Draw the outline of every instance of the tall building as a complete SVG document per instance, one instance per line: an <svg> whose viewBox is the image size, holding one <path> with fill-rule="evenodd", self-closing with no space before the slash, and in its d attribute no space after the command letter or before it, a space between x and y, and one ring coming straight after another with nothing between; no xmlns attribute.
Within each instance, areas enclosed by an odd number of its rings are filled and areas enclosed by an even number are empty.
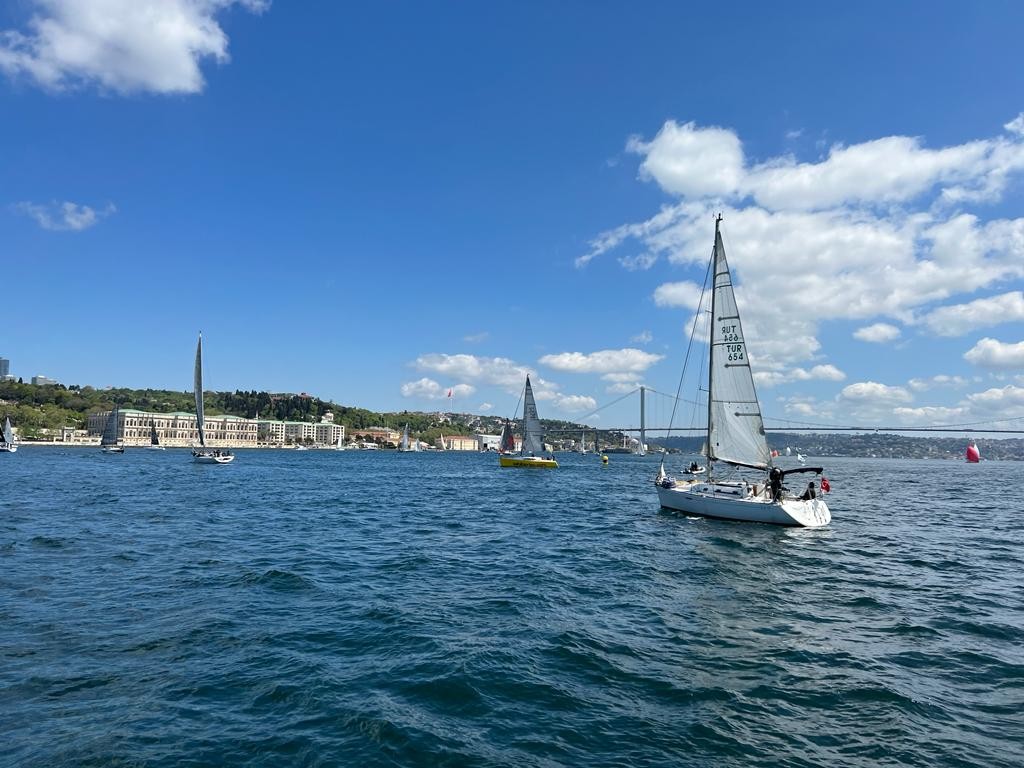
<svg viewBox="0 0 1024 768"><path fill-rule="evenodd" d="M31 383L36 386L51 385L55 385L59 383L57 380L51 379L45 376L41 375L32 376Z"/></svg>
<svg viewBox="0 0 1024 768"><path fill-rule="evenodd" d="M0 357L0 379L5 379L9 374L9 360L5 358Z"/></svg>

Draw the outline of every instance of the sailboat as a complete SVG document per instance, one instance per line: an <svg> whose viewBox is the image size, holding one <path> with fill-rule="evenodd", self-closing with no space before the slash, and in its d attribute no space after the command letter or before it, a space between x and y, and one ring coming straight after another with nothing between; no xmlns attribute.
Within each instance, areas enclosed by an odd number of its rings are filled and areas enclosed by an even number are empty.
<svg viewBox="0 0 1024 768"><path fill-rule="evenodd" d="M585 432L582 432L581 437L578 453L582 455L587 453L586 445Z"/></svg>
<svg viewBox="0 0 1024 768"><path fill-rule="evenodd" d="M399 451L403 452L407 452L411 450L409 440L409 427L407 422L404 428L399 447Z"/></svg>
<svg viewBox="0 0 1024 768"><path fill-rule="evenodd" d="M14 443L12 426L9 417L5 417L5 419L2 436L2 440L0 440L0 452L9 453L16 453L18 446Z"/></svg>
<svg viewBox="0 0 1024 768"><path fill-rule="evenodd" d="M157 430L155 425L155 421L151 418L150 445L146 447L149 450L165 450L164 446L160 445Z"/></svg>
<svg viewBox="0 0 1024 768"><path fill-rule="evenodd" d="M965 456L966 463L980 463L980 452L976 445L975 441L970 440L966 449Z"/></svg>
<svg viewBox="0 0 1024 768"><path fill-rule="evenodd" d="M820 527L830 523L831 514L826 503L815 491L812 482L801 496L792 495L783 484L787 476L802 473L822 474L821 467L802 467L785 470L774 466L766 437L721 234L721 215L716 218L714 247L711 259L711 321L708 371L707 450L708 472L706 477L676 481L665 474L663 457L655 482L661 506L678 512L714 518L795 526ZM721 467L734 471L745 469L765 473L752 486L744 479L724 478L715 472ZM827 481L822 480L823 490L828 490Z"/></svg>
<svg viewBox="0 0 1024 768"><path fill-rule="evenodd" d="M118 439L118 433L119 409L116 404L109 415L105 424L100 443L102 453L109 454L124 454L124 447Z"/></svg>
<svg viewBox="0 0 1024 768"><path fill-rule="evenodd" d="M442 451L446 450L445 445L444 436L443 438L443 433L440 433L438 450Z"/></svg>
<svg viewBox="0 0 1024 768"><path fill-rule="evenodd" d="M200 332L198 339L194 370L194 381L197 427L199 442L199 448L193 448L192 454L195 463L210 464L227 464L234 460L234 455L227 450L208 448L206 444L204 425L204 402L202 368L202 337Z"/></svg>
<svg viewBox="0 0 1024 768"><path fill-rule="evenodd" d="M526 378L523 412L523 438L519 453L503 454L499 456L499 467L558 468L557 461L552 457L545 457L539 454L544 454L543 432L537 411L529 375Z"/></svg>
<svg viewBox="0 0 1024 768"><path fill-rule="evenodd" d="M506 418L504 423L499 441L499 454L515 454L515 441L513 428L510 420Z"/></svg>

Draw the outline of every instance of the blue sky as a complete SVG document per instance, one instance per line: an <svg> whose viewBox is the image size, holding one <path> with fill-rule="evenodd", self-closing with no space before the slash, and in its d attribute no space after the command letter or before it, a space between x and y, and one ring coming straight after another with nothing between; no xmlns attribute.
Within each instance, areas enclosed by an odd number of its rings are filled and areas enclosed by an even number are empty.
<svg viewBox="0 0 1024 768"><path fill-rule="evenodd" d="M208 388L301 391L376 410L439 410L454 387L457 410L511 414L526 370L532 372L542 417L580 418L641 383L663 393L676 391L693 299L713 239L712 211L724 211L726 241L767 422L918 425L1024 418L1024 80L1017 54L1024 10L1018 3L715 4L582 2L495 4L461 2L340 4L211 0L25 0L0 6L0 239L6 302L0 349L18 376L45 374L66 383L188 389L196 331L204 330ZM636 423L634 397L587 421ZM666 406L654 399L652 420L666 421Z"/></svg>

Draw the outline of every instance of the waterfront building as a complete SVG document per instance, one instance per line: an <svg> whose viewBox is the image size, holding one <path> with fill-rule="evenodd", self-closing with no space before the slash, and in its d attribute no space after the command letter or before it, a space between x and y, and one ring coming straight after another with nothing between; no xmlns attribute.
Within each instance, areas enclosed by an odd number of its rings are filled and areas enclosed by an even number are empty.
<svg viewBox="0 0 1024 768"><path fill-rule="evenodd" d="M155 424L160 444L170 447L186 447L198 444L197 415L185 412L157 413L147 412L134 409L120 409L118 413L117 438L126 445L147 445L150 440L151 422ZM206 415L204 419L204 429L207 445L211 447L253 447L257 446L258 426L256 420L227 415L212 416ZM105 411L89 415L87 425L89 435L101 435L110 412Z"/></svg>
<svg viewBox="0 0 1024 768"><path fill-rule="evenodd" d="M282 421L259 419L258 424L259 441L263 443L280 445L289 444L305 444L312 443L318 445L329 446L338 445L339 438L344 443L346 431L344 425L338 425L323 421L317 423L290 421Z"/></svg>
<svg viewBox="0 0 1024 768"><path fill-rule="evenodd" d="M386 444L390 443L397 447L402 434L395 430L384 427L366 427L364 428L353 428L351 432L353 440L365 442L373 442L379 444Z"/></svg>
<svg viewBox="0 0 1024 768"><path fill-rule="evenodd" d="M479 451L479 446L477 436L445 435L443 438L443 446L441 443L442 438L437 439L440 447L445 450L458 451Z"/></svg>

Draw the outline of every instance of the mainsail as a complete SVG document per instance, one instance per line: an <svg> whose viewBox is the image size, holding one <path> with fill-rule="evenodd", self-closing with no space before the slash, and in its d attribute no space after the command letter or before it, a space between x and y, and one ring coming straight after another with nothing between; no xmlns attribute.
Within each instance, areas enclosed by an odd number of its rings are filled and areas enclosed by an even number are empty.
<svg viewBox="0 0 1024 768"><path fill-rule="evenodd" d="M13 444L13 432L11 423L9 417L5 417L5 420L3 432L3 442L8 445Z"/></svg>
<svg viewBox="0 0 1024 768"><path fill-rule="evenodd" d="M408 424L406 424L402 436L400 446L400 451L409 451L409 429Z"/></svg>
<svg viewBox="0 0 1024 768"><path fill-rule="evenodd" d="M713 264L712 319L709 373L708 434L708 459L766 469L770 463L770 454L765 435L762 416L757 398L722 238L716 221L716 229Z"/></svg>
<svg viewBox="0 0 1024 768"><path fill-rule="evenodd" d="M150 437L152 446L159 446L159 440L157 430L155 425L155 421L151 419L151 433Z"/></svg>
<svg viewBox="0 0 1024 768"><path fill-rule="evenodd" d="M204 428L203 380L202 375L202 337L200 332L198 341L195 361L194 378L195 402L199 443L201 447L206 447Z"/></svg>
<svg viewBox="0 0 1024 768"><path fill-rule="evenodd" d="M109 415L105 424L100 443L101 447L113 446L117 445L119 410L116 404Z"/></svg>
<svg viewBox="0 0 1024 768"><path fill-rule="evenodd" d="M523 436L521 454L540 454L544 452L543 434L529 377L527 376L525 389L523 419Z"/></svg>
<svg viewBox="0 0 1024 768"><path fill-rule="evenodd" d="M513 453L515 450L515 442L513 428L510 420L506 418L502 428L499 444L499 452L504 453Z"/></svg>

